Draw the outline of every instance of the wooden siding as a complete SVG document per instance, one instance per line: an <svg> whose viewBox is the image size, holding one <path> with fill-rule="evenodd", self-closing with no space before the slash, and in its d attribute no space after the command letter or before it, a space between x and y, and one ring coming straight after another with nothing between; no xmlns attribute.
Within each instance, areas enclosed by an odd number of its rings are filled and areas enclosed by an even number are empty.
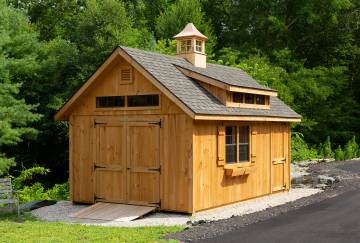
<svg viewBox="0 0 360 243"><path fill-rule="evenodd" d="M271 144L271 127L279 125L276 123L259 122L247 123L234 123L237 124L246 124L250 125L251 131L256 133L256 139L252 138L251 150L250 153L256 155L254 162L247 168L251 168L249 175L245 176L229 177L225 175L225 166L217 166L217 142L218 126L224 124L216 121L196 121L194 125L194 134L193 138L194 150L194 190L194 211L198 211L264 195L271 193L271 146L277 146L274 140ZM289 138L289 125L285 124L284 137ZM287 181L289 181L288 172L288 165L285 172ZM288 140L283 146L290 146Z"/></svg>
<svg viewBox="0 0 360 243"><path fill-rule="evenodd" d="M116 64L108 71L99 76L97 81L77 100L71 111L70 126L70 176L71 198L74 202L94 203L94 192L96 187L94 183L94 165L97 153L94 148L96 129L93 122L121 122L125 124L129 124L134 121L152 122L161 120L161 125L159 138L160 146L160 164L161 168L160 179L160 191L161 209L173 211L193 212L192 199L192 180L193 176L192 165L192 142L193 120L164 95L139 72L133 68L133 83L120 84L118 68L129 65L124 59L118 59ZM136 94L160 94L160 107L113 108L96 108L95 96L118 96ZM136 197L134 200L142 200Z"/></svg>
<svg viewBox="0 0 360 243"><path fill-rule="evenodd" d="M229 95L227 91L226 90L215 86L204 82L198 81L199 84L211 94L215 96L219 101L225 105L227 104L227 100Z"/></svg>

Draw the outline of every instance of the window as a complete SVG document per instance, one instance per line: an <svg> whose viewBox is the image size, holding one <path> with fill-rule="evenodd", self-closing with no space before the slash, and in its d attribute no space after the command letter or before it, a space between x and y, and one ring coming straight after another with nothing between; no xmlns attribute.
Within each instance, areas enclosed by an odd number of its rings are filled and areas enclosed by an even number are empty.
<svg viewBox="0 0 360 243"><path fill-rule="evenodd" d="M196 40L196 44L195 48L196 46L196 51L198 52L202 52L202 41Z"/></svg>
<svg viewBox="0 0 360 243"><path fill-rule="evenodd" d="M243 99L243 95L244 97L243 93L234 92L233 95L233 102L239 103L243 103L244 102Z"/></svg>
<svg viewBox="0 0 360 243"><path fill-rule="evenodd" d="M191 51L191 40L183 40L185 41L181 41L180 45L181 53L187 53Z"/></svg>
<svg viewBox="0 0 360 243"><path fill-rule="evenodd" d="M256 104L265 105L265 96L263 95L256 95Z"/></svg>
<svg viewBox="0 0 360 243"><path fill-rule="evenodd" d="M225 129L225 143L226 163L231 164L235 163L248 162L249 160L249 148L250 150L249 141L249 127L247 126L227 126Z"/></svg>
<svg viewBox="0 0 360 243"><path fill-rule="evenodd" d="M124 107L125 105L125 97L123 96L106 96L102 97L96 97L96 107L98 108L102 108L119 107Z"/></svg>
<svg viewBox="0 0 360 243"><path fill-rule="evenodd" d="M157 95L137 95L129 96L127 97L128 107L135 107L154 106L159 106L159 95L155 94Z"/></svg>
<svg viewBox="0 0 360 243"><path fill-rule="evenodd" d="M233 127L226 127L226 132L225 130L226 136L226 162L229 163L236 163L237 161L237 153L236 149L237 139L237 127L235 126Z"/></svg>
<svg viewBox="0 0 360 243"><path fill-rule="evenodd" d="M239 148L238 146L239 152L239 162L245 161L249 161L249 127L245 126L241 126L240 128L239 126Z"/></svg>
<svg viewBox="0 0 360 243"><path fill-rule="evenodd" d="M254 95L252 94L245 94L245 103L248 104L254 104Z"/></svg>

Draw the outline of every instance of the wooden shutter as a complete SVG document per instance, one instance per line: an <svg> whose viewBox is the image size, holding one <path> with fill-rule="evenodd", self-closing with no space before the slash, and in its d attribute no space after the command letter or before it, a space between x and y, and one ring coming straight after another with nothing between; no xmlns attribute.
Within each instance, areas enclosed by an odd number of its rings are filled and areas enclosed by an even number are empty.
<svg viewBox="0 0 360 243"><path fill-rule="evenodd" d="M250 142L251 142L250 146L251 150L250 148L251 158L251 163L255 163L256 161L256 155L257 139L257 132L252 126L251 129L251 138Z"/></svg>
<svg viewBox="0 0 360 243"><path fill-rule="evenodd" d="M217 148L217 164L218 166L222 166L225 165L225 126L218 126L218 131Z"/></svg>

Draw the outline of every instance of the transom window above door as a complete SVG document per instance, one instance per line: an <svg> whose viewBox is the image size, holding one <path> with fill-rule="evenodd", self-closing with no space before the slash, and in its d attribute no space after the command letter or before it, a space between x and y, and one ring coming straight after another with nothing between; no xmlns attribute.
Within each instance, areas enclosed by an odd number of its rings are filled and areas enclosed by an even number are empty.
<svg viewBox="0 0 360 243"><path fill-rule="evenodd" d="M225 131L226 140L225 143L226 163L229 164L240 163L245 162L249 162L250 147L249 144L249 126L226 126Z"/></svg>

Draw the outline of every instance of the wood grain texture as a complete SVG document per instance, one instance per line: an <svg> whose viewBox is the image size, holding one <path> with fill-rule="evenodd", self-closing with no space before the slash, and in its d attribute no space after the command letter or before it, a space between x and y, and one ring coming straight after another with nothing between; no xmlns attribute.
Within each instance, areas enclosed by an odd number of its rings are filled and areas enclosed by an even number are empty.
<svg viewBox="0 0 360 243"><path fill-rule="evenodd" d="M128 65L127 61L119 59L116 65L108 72L98 77L101 81L89 88L72 108L70 123L70 177L71 197L74 202L94 203L94 195L106 201L142 204L161 202L161 208L165 210L187 212L192 212L192 152L193 120L176 105L165 96L140 73L134 68L133 73L133 83L119 84L119 73L117 69ZM154 109L152 107L129 110L119 108L101 109L96 108L95 97L154 93L160 94L160 106ZM148 125L149 121L155 123L161 121L161 127L156 124ZM107 168L97 168L95 173L94 165ZM161 172L156 170L161 168Z"/></svg>
<svg viewBox="0 0 360 243"><path fill-rule="evenodd" d="M211 116L207 122L208 116L191 117L165 95L137 69L133 69L132 83L119 83L119 68L131 65L119 57L107 71L97 77L99 81L90 86L71 109L69 136L70 156L70 192L72 202L94 203L95 195L101 201L120 202L134 204L159 204L162 210L185 212L191 213L268 194L273 192L286 190L290 188L289 164L290 160L290 123L276 122L269 121L284 121L283 118L262 118L256 121L257 117L225 117ZM248 162L235 165L225 164L225 128L227 124L238 125L246 125L250 127L250 158ZM95 100L96 96L117 96L135 94L160 94L160 105L156 107L129 109L119 108L97 109ZM220 91L219 100L224 98ZM237 119L245 119L245 121L233 121ZM209 90L215 89L209 86Z"/></svg>
<svg viewBox="0 0 360 243"><path fill-rule="evenodd" d="M194 192L194 211L198 211L215 207L272 193L272 188L277 187L274 183L284 182L289 180L288 171L281 170L281 174L271 174L273 170L277 172L281 169L272 166L271 155L283 158L285 148L287 152L289 144L287 140L271 139L272 136L285 138L289 138L288 134L289 128L288 124L280 123L256 122L236 123L232 122L231 125L249 125L251 130L251 163L233 165L217 166L217 150L212 149L217 147L217 127L227 124L215 121L196 121L194 127L194 184L193 188ZM235 175L237 174L246 176L226 176L226 167L230 173ZM276 177L273 182L271 179L271 175ZM275 133L273 136L271 131Z"/></svg>

